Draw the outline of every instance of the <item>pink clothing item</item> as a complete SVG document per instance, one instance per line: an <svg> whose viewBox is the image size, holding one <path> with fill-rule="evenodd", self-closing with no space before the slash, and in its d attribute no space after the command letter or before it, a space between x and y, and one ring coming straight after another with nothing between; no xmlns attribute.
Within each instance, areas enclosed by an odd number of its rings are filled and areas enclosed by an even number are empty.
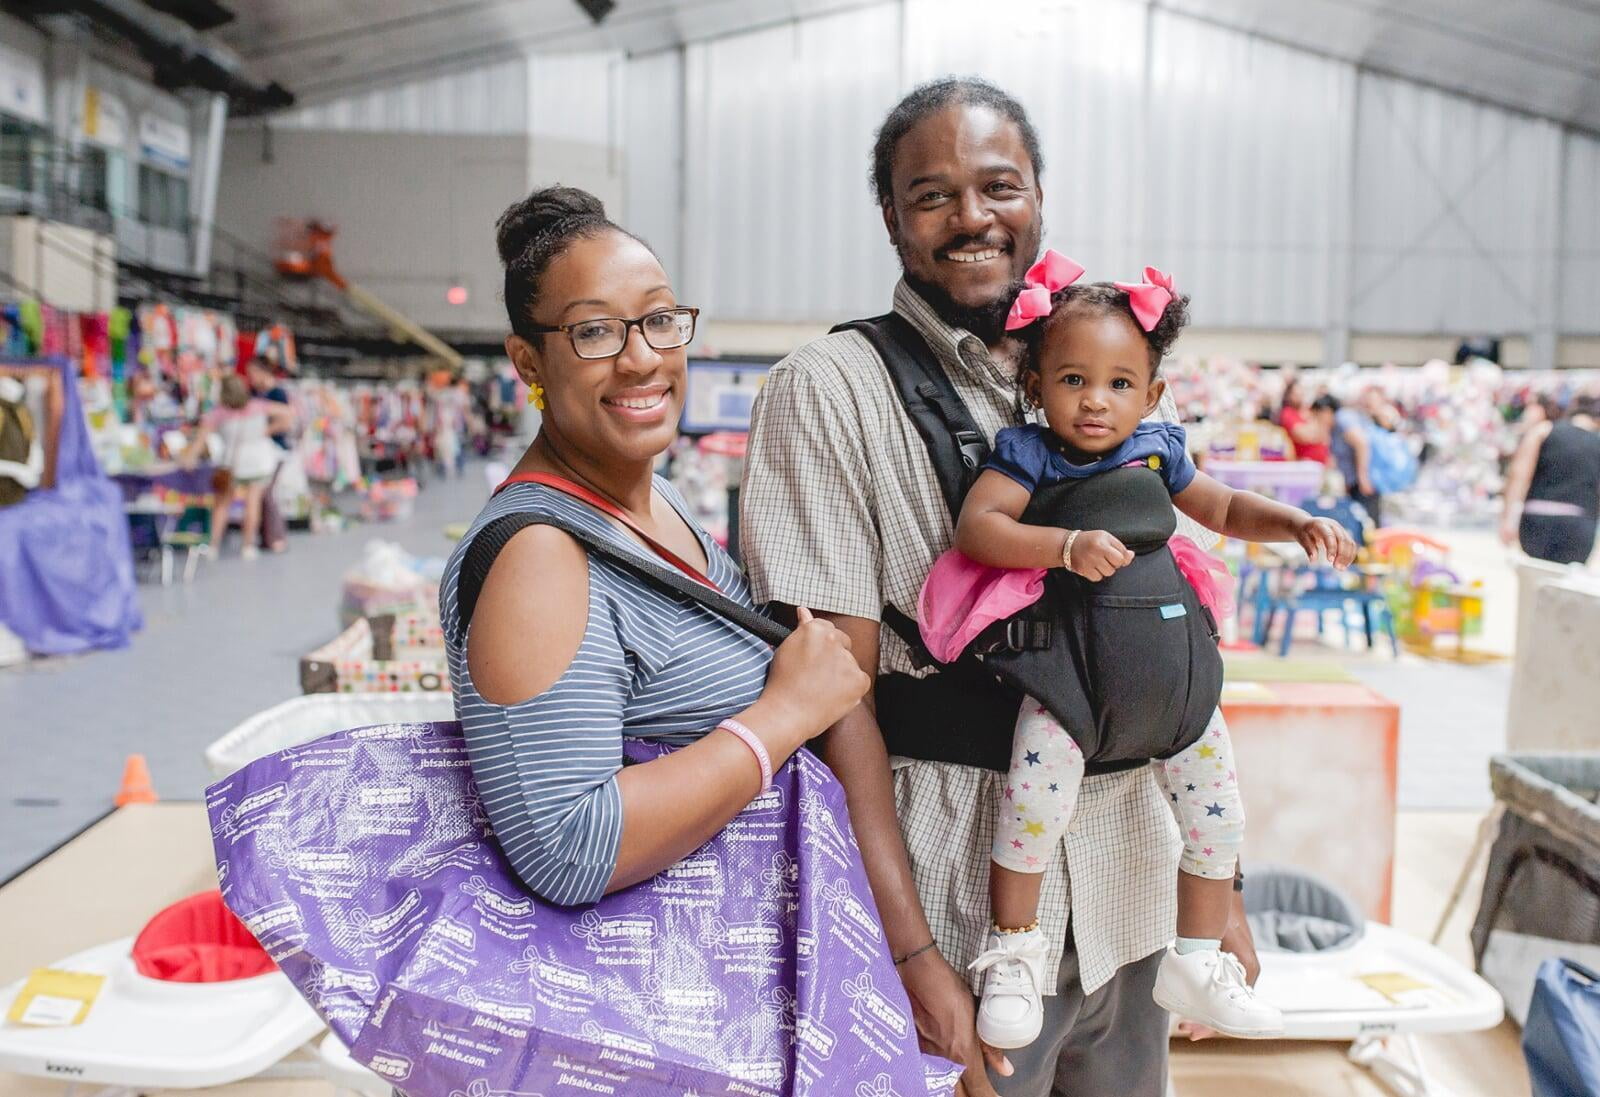
<svg viewBox="0 0 1600 1097"><path fill-rule="evenodd" d="M1012 304L1005 326L1006 331L1016 330L1029 325L1035 320L1049 315L1053 309L1052 294L1077 281L1084 274L1084 267L1052 249L1048 249L1044 254L1025 274L1024 287Z"/></svg>
<svg viewBox="0 0 1600 1097"><path fill-rule="evenodd" d="M977 635L995 621L1006 619L1042 597L1045 569L1004 569L979 564L952 548L939 556L919 593L918 620L922 640L934 658L943 663L954 662ZM1233 579L1222 562L1187 537L1173 536L1168 543L1181 574L1194 588L1199 599L1219 621L1233 612Z"/></svg>
<svg viewBox="0 0 1600 1097"><path fill-rule="evenodd" d="M975 562L953 548L940 556L933 566L919 594L918 609L919 628L925 645L935 658L946 663L954 661L968 645L988 624L1007 618L1039 599L1043 592L1045 569L1008 569L989 567Z"/></svg>
<svg viewBox="0 0 1600 1097"><path fill-rule="evenodd" d="M1166 309L1177 295L1171 276L1156 268L1147 266L1144 271L1144 281L1140 283L1114 282L1114 286L1128 294L1130 306L1142 328L1148 333L1158 324Z"/></svg>
<svg viewBox="0 0 1600 1097"><path fill-rule="evenodd" d="M1211 610L1214 618L1219 622L1234 612L1234 593L1235 581L1224 563L1187 537L1175 534L1168 542L1180 572L1195 590L1202 605Z"/></svg>

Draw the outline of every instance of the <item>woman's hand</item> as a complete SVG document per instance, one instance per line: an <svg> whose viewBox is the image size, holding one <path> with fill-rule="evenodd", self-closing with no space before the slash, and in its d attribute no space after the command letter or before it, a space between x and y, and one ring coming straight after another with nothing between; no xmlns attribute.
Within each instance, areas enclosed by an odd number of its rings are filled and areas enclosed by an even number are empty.
<svg viewBox="0 0 1600 1097"><path fill-rule="evenodd" d="M1499 536L1502 543L1508 547L1517 547L1520 542L1520 516L1509 514L1502 519L1499 529Z"/></svg>
<svg viewBox="0 0 1600 1097"><path fill-rule="evenodd" d="M1328 518L1307 516L1296 531L1296 540L1314 563L1320 554L1327 562L1340 569L1346 568L1354 561L1357 550L1353 537L1342 525Z"/></svg>
<svg viewBox="0 0 1600 1097"><path fill-rule="evenodd" d="M815 618L805 607L797 608L798 627L777 649L763 694L752 708L750 726L759 733L779 736L778 749L787 755L835 723L858 704L872 685L872 679L863 671L852 654L850 638L830 622Z"/></svg>
<svg viewBox="0 0 1600 1097"><path fill-rule="evenodd" d="M1103 530L1086 530L1079 533L1072 545L1068 567L1074 573L1091 581L1103 580L1135 559L1134 553L1127 549L1118 538Z"/></svg>

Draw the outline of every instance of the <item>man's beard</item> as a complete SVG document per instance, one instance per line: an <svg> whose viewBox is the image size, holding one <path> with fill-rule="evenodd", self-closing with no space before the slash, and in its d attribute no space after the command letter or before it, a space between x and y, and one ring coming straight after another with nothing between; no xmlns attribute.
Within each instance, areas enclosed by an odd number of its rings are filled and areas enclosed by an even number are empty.
<svg viewBox="0 0 1600 1097"><path fill-rule="evenodd" d="M1005 334L1005 324L1012 302L1025 286L1022 277L1015 278L995 301L982 305L965 305L954 300L942 286L922 279L913 273L902 246L897 245L897 254L901 264L903 278L948 325L968 331L989 346L996 346ZM1031 242L1034 253L1040 251L1039 234ZM958 247L966 241L958 239L945 246ZM1031 266L1036 255L1027 261ZM1042 223L1039 231L1042 236Z"/></svg>
<svg viewBox="0 0 1600 1097"><path fill-rule="evenodd" d="M985 305L965 305L955 301L943 287L918 278L903 267L903 276L907 284L950 326L968 331L988 346L996 345L1005 333L1005 324L1012 302L1024 284L1019 280L1011 284L997 300Z"/></svg>

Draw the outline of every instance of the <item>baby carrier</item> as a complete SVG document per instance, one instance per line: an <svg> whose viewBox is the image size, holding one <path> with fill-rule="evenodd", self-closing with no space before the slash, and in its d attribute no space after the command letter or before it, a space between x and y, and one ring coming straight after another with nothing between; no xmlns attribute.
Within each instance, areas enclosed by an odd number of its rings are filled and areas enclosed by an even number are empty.
<svg viewBox="0 0 1600 1097"><path fill-rule="evenodd" d="M1131 466L1037 491L1021 519L1028 524L1108 530L1135 553L1135 561L1098 583L1057 568L1048 572L1040 601L980 633L959 658L925 677L901 673L880 674L876 684L877 718L891 754L973 766L1004 772L1009 768L1013 728L1024 693L1039 700L1077 740L1090 774L1130 769L1179 753L1201 737L1221 696L1222 668L1215 621L1181 573L1167 544L1177 526L1165 485L1153 469ZM841 326L861 333L877 350L932 460L943 496L954 518L990 453L986 438L911 323L894 313ZM937 665L922 641L915 621L892 605L884 606L882 622L908 644L919 670Z"/></svg>

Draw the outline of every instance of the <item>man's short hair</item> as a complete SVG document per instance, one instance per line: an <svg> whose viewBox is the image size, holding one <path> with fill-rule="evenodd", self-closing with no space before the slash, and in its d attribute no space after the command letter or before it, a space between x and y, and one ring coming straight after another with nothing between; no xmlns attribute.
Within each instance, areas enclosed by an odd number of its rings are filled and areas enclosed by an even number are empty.
<svg viewBox="0 0 1600 1097"><path fill-rule="evenodd" d="M1043 164L1037 133L1020 103L998 87L978 77L964 76L942 78L922 84L912 90L892 109L877 133L872 154L872 184L876 201L882 206L892 200L892 163L899 141L919 122L952 104L986 106L1017 124L1036 179L1042 174Z"/></svg>
<svg viewBox="0 0 1600 1097"><path fill-rule="evenodd" d="M1341 402L1331 394L1323 394L1315 399L1311 406L1313 411L1327 410L1337 414L1342 408Z"/></svg>

